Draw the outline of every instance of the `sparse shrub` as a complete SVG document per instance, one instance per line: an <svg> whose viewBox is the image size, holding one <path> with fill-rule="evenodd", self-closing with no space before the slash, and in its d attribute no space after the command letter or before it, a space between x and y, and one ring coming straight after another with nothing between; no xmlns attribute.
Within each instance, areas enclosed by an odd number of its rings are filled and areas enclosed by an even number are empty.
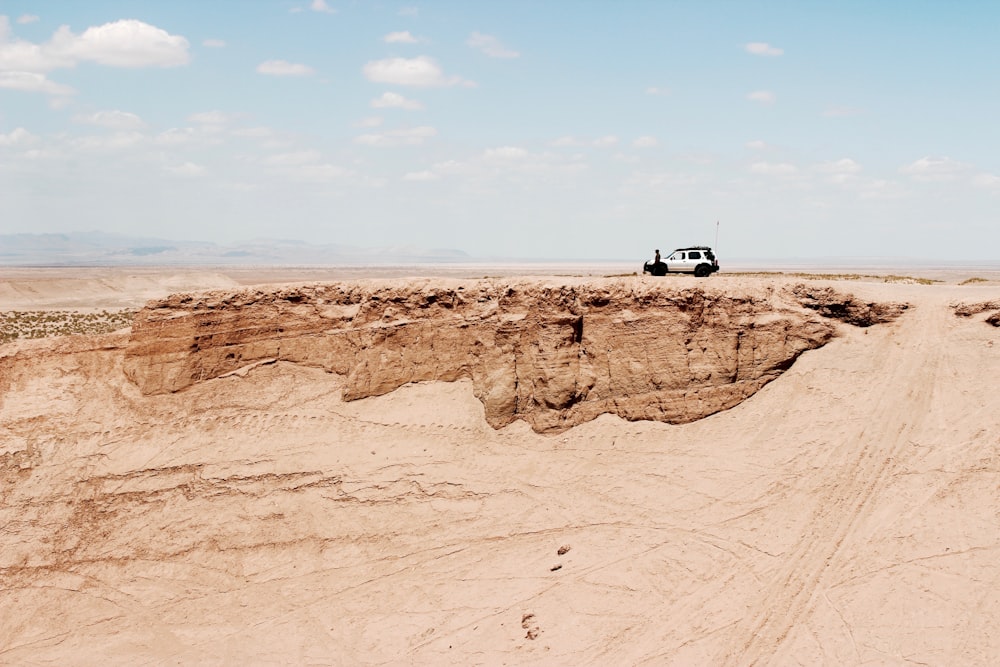
<svg viewBox="0 0 1000 667"><path fill-rule="evenodd" d="M809 280L834 280L843 281L874 280L889 283L921 284L926 285L942 282L943 281L919 277L892 275L884 275L849 273L832 273L828 274L799 272L770 272L763 271L759 272L727 272L726 275L733 276L749 276L774 277L783 276Z"/></svg>
<svg viewBox="0 0 1000 667"><path fill-rule="evenodd" d="M90 335L101 334L129 327L137 312L131 308L111 312L104 310L99 313L80 313L76 311L14 311L0 312L0 344L19 339L30 339L78 334Z"/></svg>
<svg viewBox="0 0 1000 667"><path fill-rule="evenodd" d="M890 283L918 284L927 285L943 282L942 281L927 278L906 276L892 275L888 275L884 277L883 282Z"/></svg>

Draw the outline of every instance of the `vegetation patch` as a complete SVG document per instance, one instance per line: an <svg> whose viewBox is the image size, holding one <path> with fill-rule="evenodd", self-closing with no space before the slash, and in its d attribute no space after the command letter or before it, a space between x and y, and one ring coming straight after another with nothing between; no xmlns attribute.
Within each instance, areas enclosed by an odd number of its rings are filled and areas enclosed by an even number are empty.
<svg viewBox="0 0 1000 667"><path fill-rule="evenodd" d="M895 283L914 284L929 285L942 282L944 281L926 278L908 276L888 275L882 277L884 283Z"/></svg>
<svg viewBox="0 0 1000 667"><path fill-rule="evenodd" d="M886 283L918 284L927 285L944 282L939 280L920 277L893 275L882 275L851 273L833 273L829 274L797 272L778 272L726 272L725 275L736 276L783 277L791 277L809 280L829 280L850 281L870 280Z"/></svg>
<svg viewBox="0 0 1000 667"><path fill-rule="evenodd" d="M83 313L76 311L0 311L0 344L19 339L33 339L80 334L87 335L103 334L130 327L138 311L134 309L123 309L114 311L103 310L99 312Z"/></svg>
<svg viewBox="0 0 1000 667"><path fill-rule="evenodd" d="M971 277L959 283L959 285L964 285L981 283L985 283L989 282L988 280L980 277Z"/></svg>

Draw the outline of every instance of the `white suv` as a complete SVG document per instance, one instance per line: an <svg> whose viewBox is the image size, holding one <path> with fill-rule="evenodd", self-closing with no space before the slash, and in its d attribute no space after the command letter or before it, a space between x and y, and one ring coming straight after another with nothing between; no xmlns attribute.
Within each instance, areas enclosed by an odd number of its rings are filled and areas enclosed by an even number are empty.
<svg viewBox="0 0 1000 667"><path fill-rule="evenodd" d="M677 249L664 261L658 262L645 262L643 269L644 273L649 273L655 276L662 276L668 273L692 273L698 277L706 277L719 270L719 264L711 248L704 245Z"/></svg>

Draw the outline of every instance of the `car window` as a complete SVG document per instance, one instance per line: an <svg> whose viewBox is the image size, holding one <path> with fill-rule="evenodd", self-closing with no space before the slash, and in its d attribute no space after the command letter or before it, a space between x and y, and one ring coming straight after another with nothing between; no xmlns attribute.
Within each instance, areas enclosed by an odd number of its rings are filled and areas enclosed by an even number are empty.
<svg viewBox="0 0 1000 667"><path fill-rule="evenodd" d="M689 253L689 259L700 259L701 257L701 253L697 251L693 251Z"/></svg>
<svg viewBox="0 0 1000 667"><path fill-rule="evenodd" d="M667 259L674 261L682 259L682 253L674 253Z"/></svg>

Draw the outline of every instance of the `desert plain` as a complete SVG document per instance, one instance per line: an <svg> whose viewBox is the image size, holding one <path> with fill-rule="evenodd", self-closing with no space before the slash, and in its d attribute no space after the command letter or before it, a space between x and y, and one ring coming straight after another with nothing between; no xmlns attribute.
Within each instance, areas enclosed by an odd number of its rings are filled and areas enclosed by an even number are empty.
<svg viewBox="0 0 1000 667"><path fill-rule="evenodd" d="M0 315L11 332L0 346L0 664L619 665L992 665L1000 661L1000 271L994 268L763 274L722 272L709 278L638 276L616 267L582 267L543 276L507 265L406 271L270 269L0 269ZM71 313L78 330L36 324Z"/></svg>

